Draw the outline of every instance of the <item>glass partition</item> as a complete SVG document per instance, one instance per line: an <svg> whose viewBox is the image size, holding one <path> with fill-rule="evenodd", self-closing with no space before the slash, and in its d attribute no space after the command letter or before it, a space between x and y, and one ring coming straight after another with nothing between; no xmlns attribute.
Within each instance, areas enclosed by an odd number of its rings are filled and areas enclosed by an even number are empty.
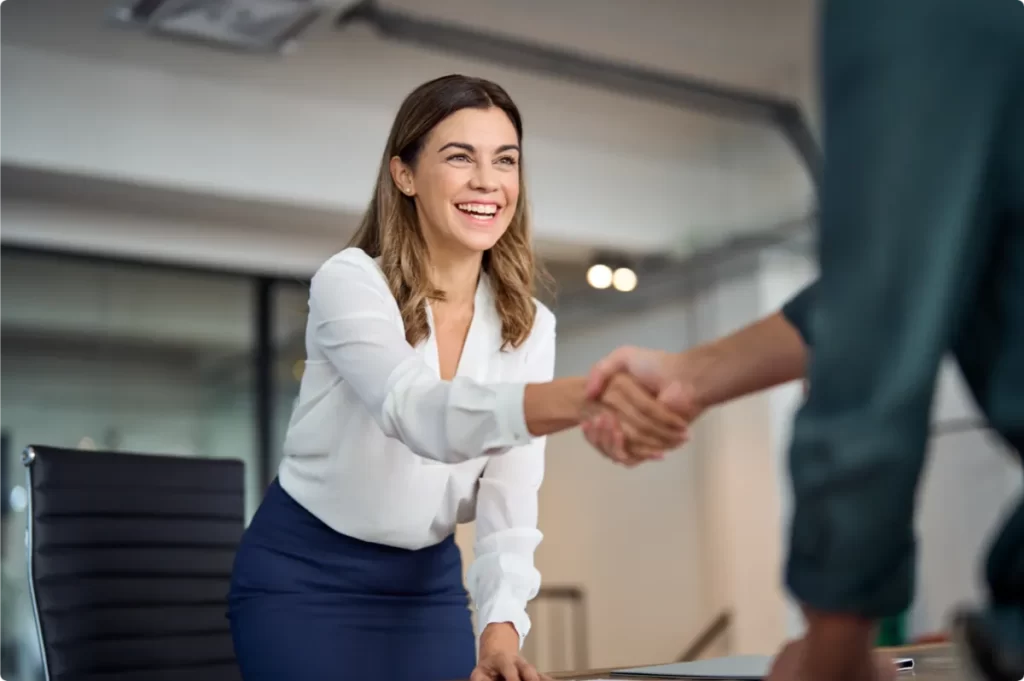
<svg viewBox="0 0 1024 681"><path fill-rule="evenodd" d="M38 645L28 597L24 537L27 494L19 455L29 443L94 450L240 459L246 465L248 517L255 511L265 485L255 408L255 374L261 370L254 356L259 315L256 278L251 277L66 256L4 248L0 265L0 424L3 433L2 678L30 681L41 678ZM285 391L295 389L279 372L276 381ZM273 420L287 422L283 401ZM272 442L284 433L276 426L271 432Z"/></svg>

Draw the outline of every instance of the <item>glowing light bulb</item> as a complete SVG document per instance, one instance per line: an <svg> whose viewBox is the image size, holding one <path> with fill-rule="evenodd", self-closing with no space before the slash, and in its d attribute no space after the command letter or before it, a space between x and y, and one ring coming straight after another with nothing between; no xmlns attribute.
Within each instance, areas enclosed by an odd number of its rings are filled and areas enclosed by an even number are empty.
<svg viewBox="0 0 1024 681"><path fill-rule="evenodd" d="M612 284L617 291L626 292L634 290L638 282L637 276L634 271L626 267L622 267L615 270L612 277Z"/></svg>
<svg viewBox="0 0 1024 681"><path fill-rule="evenodd" d="M600 289L606 289L612 284L613 278L613 272L609 266L602 264L595 264L588 269L587 276L587 281L593 288Z"/></svg>

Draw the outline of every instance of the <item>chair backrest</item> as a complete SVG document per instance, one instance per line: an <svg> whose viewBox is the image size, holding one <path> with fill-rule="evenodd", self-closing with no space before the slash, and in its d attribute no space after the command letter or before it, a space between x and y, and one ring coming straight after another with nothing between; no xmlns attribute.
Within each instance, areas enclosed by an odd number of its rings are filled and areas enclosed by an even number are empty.
<svg viewBox="0 0 1024 681"><path fill-rule="evenodd" d="M81 451L32 445L23 456L29 483L28 543L29 581L48 681L231 681L239 678L226 613L226 601L234 555L244 527L244 465L240 461Z"/></svg>

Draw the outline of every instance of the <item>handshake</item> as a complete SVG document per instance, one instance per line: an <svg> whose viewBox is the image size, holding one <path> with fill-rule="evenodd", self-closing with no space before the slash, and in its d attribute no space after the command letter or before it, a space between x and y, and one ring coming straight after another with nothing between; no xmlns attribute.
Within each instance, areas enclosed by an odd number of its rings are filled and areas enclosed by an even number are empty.
<svg viewBox="0 0 1024 681"><path fill-rule="evenodd" d="M634 347L619 348L595 365L586 379L576 379L580 398L572 424L579 423L586 438L597 449L616 462L632 467L646 460L661 458L665 451L679 446L688 439L690 426L704 410L734 399L805 377L808 351L798 330L780 313L775 313L727 336L680 353L673 353Z"/></svg>
<svg viewBox="0 0 1024 681"><path fill-rule="evenodd" d="M633 347L621 347L593 366L586 382L586 401L581 422L581 429L589 443L613 461L631 467L648 460L663 458L665 451L680 446L688 440L690 426L707 405L698 393L698 379L702 364L700 356L689 353L678 354Z"/></svg>

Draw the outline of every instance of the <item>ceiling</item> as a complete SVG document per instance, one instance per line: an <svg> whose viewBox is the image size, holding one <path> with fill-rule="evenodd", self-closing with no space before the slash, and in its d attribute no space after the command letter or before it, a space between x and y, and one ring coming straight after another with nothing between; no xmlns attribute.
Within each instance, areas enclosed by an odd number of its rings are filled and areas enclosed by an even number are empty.
<svg viewBox="0 0 1024 681"><path fill-rule="evenodd" d="M518 0L514 3L491 0L389 0L382 5L432 20L457 24L608 59L809 103L813 0L628 0ZM420 74L386 73L372 67L399 53L407 63L415 63L419 51L409 46L383 41L366 28L355 25L339 31L331 21L347 0L323 2L331 9L300 37L297 52L282 56L240 54L157 38L103 20L115 0L6 0L1 28L3 46L16 45L56 54L124 64L270 92L328 101L333 106L358 98L369 113L394 107L392 91L377 87L381 78L418 81ZM702 176L709 190L697 196L705 201L702 216L736 210L734 196L746 192L746 180L729 179L744 171L753 176L763 172L756 158L735 160L717 142L725 136L754 138L735 121L678 111L657 102L640 108L635 101L583 86L522 74L510 79L509 89L530 86L535 101L559 101L562 109L546 123L545 134L563 144L585 148L596 140L613 153L713 169ZM336 238L353 230L359 213L218 192L216 187L198 191L41 167L20 167L6 163L2 172L4 198L14 196L186 220L223 222L259 229L286 229ZM580 264L592 255L584 237L572 243L539 243L550 261ZM803 197L796 198L792 215L771 216L765 226L805 214ZM679 132L670 139L638 134L653 124ZM571 114L596 109L625 124L608 127L606 120ZM787 152L781 142L760 151L761 157Z"/></svg>
<svg viewBox="0 0 1024 681"><path fill-rule="evenodd" d="M804 98L809 72L815 4L814 0L628 0L518 0L513 3L496 0L387 0L382 5L432 20L467 26L616 61L798 99ZM368 37L352 27L340 31L332 25L338 11L328 11L300 36L297 51L284 57L262 57L209 50L184 50L172 41L154 40L140 32L124 27L122 35L113 35L105 17L115 0L6 0L1 42L35 47L80 56L112 58L136 64L251 80L262 85L316 92L322 85L308 79L283 77L297 74L317 62L337 56L338 44L365 42ZM347 0L331 0L323 4L339 8L352 4Z"/></svg>

